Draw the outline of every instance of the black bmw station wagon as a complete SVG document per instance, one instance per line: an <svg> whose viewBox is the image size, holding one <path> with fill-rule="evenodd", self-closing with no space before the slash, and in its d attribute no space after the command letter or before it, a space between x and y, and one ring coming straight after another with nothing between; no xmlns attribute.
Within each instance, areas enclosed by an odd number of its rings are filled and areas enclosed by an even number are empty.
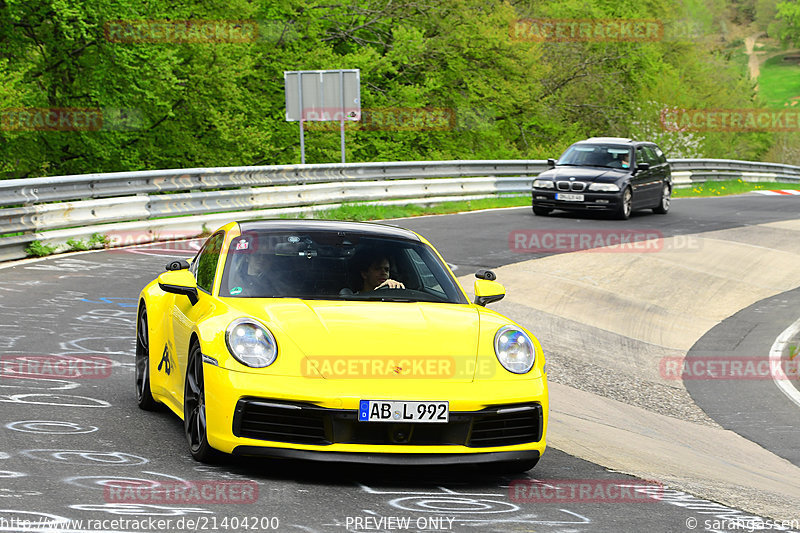
<svg viewBox="0 0 800 533"><path fill-rule="evenodd" d="M532 208L534 214L542 216L550 214L554 209L569 210L602 210L612 212L618 219L627 219L633 210L650 209L659 214L666 214L669 209L672 186L670 166L662 151L653 142L642 142L624 138L606 137L595 137L571 145L557 161L548 159L550 168L542 173L533 181L532 194Z"/></svg>

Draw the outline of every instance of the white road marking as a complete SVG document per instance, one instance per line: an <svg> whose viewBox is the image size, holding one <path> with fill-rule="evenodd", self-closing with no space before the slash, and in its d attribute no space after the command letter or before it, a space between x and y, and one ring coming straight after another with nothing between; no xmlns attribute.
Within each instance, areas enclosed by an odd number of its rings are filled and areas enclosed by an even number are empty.
<svg viewBox="0 0 800 533"><path fill-rule="evenodd" d="M783 352L789 342L800 333L800 319L799 319L780 334L771 347L769 356L771 373L773 380L777 386L791 401L800 406L800 392L792 384L784 372L781 362Z"/></svg>
<svg viewBox="0 0 800 533"><path fill-rule="evenodd" d="M800 190L758 190L756 191L751 191L758 194L775 196L790 195L800 195Z"/></svg>

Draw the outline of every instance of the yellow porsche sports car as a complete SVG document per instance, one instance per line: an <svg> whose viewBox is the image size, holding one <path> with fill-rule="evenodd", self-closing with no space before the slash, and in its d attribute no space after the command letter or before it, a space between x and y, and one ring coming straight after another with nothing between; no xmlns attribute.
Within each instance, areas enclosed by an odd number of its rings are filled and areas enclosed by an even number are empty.
<svg viewBox="0 0 800 533"><path fill-rule="evenodd" d="M544 359L539 341L523 327L484 306L506 294L491 271L478 271L473 304L437 251L418 233L386 225L336 221L270 220L229 223L210 236L192 261L176 260L141 292L138 305L136 364L137 404L146 411L162 403L182 418L192 457L200 461L212 461L219 452L330 461L412 464L492 463L492 468L521 471L534 467L544 450L549 398Z"/></svg>

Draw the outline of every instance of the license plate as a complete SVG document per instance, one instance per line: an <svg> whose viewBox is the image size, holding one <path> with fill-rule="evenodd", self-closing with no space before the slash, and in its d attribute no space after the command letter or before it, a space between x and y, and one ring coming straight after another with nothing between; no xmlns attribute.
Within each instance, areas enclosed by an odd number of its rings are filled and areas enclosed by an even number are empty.
<svg viewBox="0 0 800 533"><path fill-rule="evenodd" d="M566 201L584 201L584 195L582 194L560 193L556 193L556 199Z"/></svg>
<svg viewBox="0 0 800 533"><path fill-rule="evenodd" d="M359 421L370 422L406 422L445 423L449 421L449 403L445 401L396 401L360 400Z"/></svg>

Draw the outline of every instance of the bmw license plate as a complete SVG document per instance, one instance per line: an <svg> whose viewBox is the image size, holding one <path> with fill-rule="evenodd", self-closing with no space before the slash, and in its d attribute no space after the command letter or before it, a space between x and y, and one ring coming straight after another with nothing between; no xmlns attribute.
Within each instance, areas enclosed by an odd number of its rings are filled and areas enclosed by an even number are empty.
<svg viewBox="0 0 800 533"><path fill-rule="evenodd" d="M556 199L566 201L584 201L584 194L560 193L556 193Z"/></svg>
<svg viewBox="0 0 800 533"><path fill-rule="evenodd" d="M443 401L396 401L360 400L359 421L370 422L410 422L445 423L449 422L449 402Z"/></svg>

